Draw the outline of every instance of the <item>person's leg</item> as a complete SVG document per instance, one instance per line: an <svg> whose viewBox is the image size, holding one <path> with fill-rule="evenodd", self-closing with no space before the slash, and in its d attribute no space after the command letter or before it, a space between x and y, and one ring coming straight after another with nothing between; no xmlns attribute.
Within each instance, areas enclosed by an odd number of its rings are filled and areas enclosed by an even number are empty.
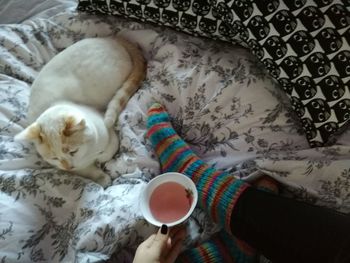
<svg viewBox="0 0 350 263"><path fill-rule="evenodd" d="M187 250L181 254L176 262L179 263L198 263L202 262L221 263L223 262L228 263L242 263L257 262L256 252L254 248L253 250L248 244L243 241L236 238L228 234L223 230L218 233L205 242L193 248ZM258 189L272 193L278 193L278 185L276 181L271 179L268 177L262 177L254 182L254 186Z"/></svg>
<svg viewBox="0 0 350 263"><path fill-rule="evenodd" d="M251 249L247 244L228 234L222 230L207 241L194 248L182 252L175 263L201 263L205 262L216 263L251 263L256 262L256 257L255 250Z"/></svg>
<svg viewBox="0 0 350 263"><path fill-rule="evenodd" d="M242 181L237 179L225 172L210 167L197 157L186 143L180 138L172 127L169 121L169 116L164 107L156 103L148 111L148 120L147 124L148 130L147 136L151 141L156 153L159 158L161 166L163 172L175 171L188 175L195 183L198 191L199 205L205 210L210 213L215 222L226 228L227 231L231 232L230 225L231 220L230 216L235 203L236 198L249 186ZM255 262L256 255L254 250L245 243L222 231L207 241L194 248L185 251L176 262L229 262L244 263Z"/></svg>
<svg viewBox="0 0 350 263"><path fill-rule="evenodd" d="M230 217L237 197L249 186L242 181L237 179L225 172L211 168L197 157L185 142L180 138L172 127L167 113L164 107L159 104L155 104L148 110L148 131L147 136L150 140L160 161L161 167L163 172L174 171L185 174L193 180L197 187L199 203L200 207L210 213L213 220L225 228L229 232L231 232L230 225L231 220ZM245 243L222 231L209 240L198 246L182 253L177 262L229 262L244 263L255 262L256 255L254 250Z"/></svg>
<svg viewBox="0 0 350 263"><path fill-rule="evenodd" d="M171 125L168 114L162 105L155 103L150 108L148 112L148 119L147 123L148 131L147 136L150 140L160 161L161 167L163 172L172 171L176 171L187 175L193 180L197 187L198 193L199 206L210 214L214 221L224 227L226 231L231 232L230 224L232 211L236 202L239 197L247 188L248 184L240 180L225 172L212 168L197 157L197 156L183 140L178 135Z"/></svg>

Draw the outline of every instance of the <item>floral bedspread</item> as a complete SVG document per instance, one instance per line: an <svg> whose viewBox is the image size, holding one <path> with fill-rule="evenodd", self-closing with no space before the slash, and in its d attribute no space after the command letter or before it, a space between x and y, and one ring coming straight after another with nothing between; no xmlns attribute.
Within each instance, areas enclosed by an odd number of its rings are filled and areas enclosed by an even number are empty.
<svg viewBox="0 0 350 263"><path fill-rule="evenodd" d="M164 104L172 117L174 127L203 159L218 168L230 170L233 175L251 181L263 174L273 177L283 185L282 194L347 213L350 211L350 132L343 134L336 145L331 147L310 149L285 97L252 56L245 49L202 38L197 38L168 29L138 23L120 18L79 14L71 9L52 17L30 19L20 24L0 25L0 258L1 262L100 262L106 260L117 262L131 262L134 248L155 229L143 220L139 207L140 194L147 181L160 173L159 164L149 143L145 138L147 108L154 100ZM31 145L13 141L13 136L27 125L25 119L31 83L42 67L56 54L73 43L83 38L111 36L121 34L140 45L148 62L147 78L140 89L131 99L116 126L121 141L120 150L104 167L113 179L113 185L105 189L89 180L57 170L42 161ZM201 210L197 209L188 223L189 232L186 247L205 239L218 229Z"/></svg>

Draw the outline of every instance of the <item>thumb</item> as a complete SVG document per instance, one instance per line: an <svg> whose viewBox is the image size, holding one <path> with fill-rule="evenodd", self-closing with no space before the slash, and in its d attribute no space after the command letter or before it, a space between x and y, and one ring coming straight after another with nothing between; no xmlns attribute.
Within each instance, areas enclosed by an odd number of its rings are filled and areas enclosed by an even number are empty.
<svg viewBox="0 0 350 263"><path fill-rule="evenodd" d="M154 238L152 246L155 249L160 253L162 252L166 244L169 237L169 233L167 225L163 224Z"/></svg>

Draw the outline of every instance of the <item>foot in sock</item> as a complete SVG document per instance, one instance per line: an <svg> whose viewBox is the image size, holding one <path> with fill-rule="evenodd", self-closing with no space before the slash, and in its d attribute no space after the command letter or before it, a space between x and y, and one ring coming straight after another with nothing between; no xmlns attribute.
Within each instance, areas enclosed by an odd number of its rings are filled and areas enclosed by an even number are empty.
<svg viewBox="0 0 350 263"><path fill-rule="evenodd" d="M177 134L171 125L169 116L165 109L162 105L156 103L148 110L148 119L147 123L148 131L147 136L150 140L159 159L163 172L174 171L185 174L191 178L195 183L197 187L199 200L199 205L210 214L214 222L221 224L227 232L222 231L210 240L195 248L185 251L179 259L179 262L252 262L256 259L254 251L251 247L244 242L232 236L230 225L231 217L234 206L239 197L249 185L223 171L217 170L211 167L198 158L190 148ZM272 192L278 193L278 187L276 181L263 177L254 183L255 187Z"/></svg>
<svg viewBox="0 0 350 263"><path fill-rule="evenodd" d="M176 261L176 263L218 263L249 263L256 262L256 256L254 251L248 245L232 236L229 235L223 230L216 234L209 240L194 248L186 250L180 255Z"/></svg>
<svg viewBox="0 0 350 263"><path fill-rule="evenodd" d="M200 207L208 212L214 221L224 227L227 232L231 233L230 224L232 211L237 200L241 194L249 185L225 172L213 168L199 159L186 143L176 132L173 128L169 120L169 116L165 109L162 105L155 103L150 108L148 112L148 119L147 123L148 131L147 136L150 140L159 159L163 172L172 171L183 173L192 179L197 186L199 203Z"/></svg>
<svg viewBox="0 0 350 263"><path fill-rule="evenodd" d="M222 225L228 233L231 233L230 223L230 219L235 202L248 185L242 181L237 179L225 172L212 168L197 157L197 156L183 140L177 134L170 122L169 116L164 107L157 103L152 105L148 112L148 119L147 123L148 131L147 136L150 140L159 159L161 166L163 172L176 171L187 175L194 181L197 187L199 198L199 204L202 208L210 213L214 221ZM202 244L195 248L185 251L177 262L253 262L255 257L254 250L245 243L222 231L210 240Z"/></svg>

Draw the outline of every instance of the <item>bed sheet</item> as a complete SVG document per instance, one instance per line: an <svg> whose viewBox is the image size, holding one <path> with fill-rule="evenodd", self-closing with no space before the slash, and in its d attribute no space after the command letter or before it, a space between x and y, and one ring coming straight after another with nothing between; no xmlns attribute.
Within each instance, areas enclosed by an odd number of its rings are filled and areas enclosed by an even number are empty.
<svg viewBox="0 0 350 263"><path fill-rule="evenodd" d="M0 0L0 24L5 24L20 23L28 19L35 17L48 18L59 13L68 9L74 10L78 3L74 0Z"/></svg>
<svg viewBox="0 0 350 263"><path fill-rule="evenodd" d="M347 213L350 213L350 158L349 133L344 134L337 145L330 147L310 149L293 115L287 99L254 58L244 49L202 38L197 38L170 30L114 17L79 14L69 8L64 12L49 18L31 18L20 24L0 25L0 249L0 259L4 262L99 262L112 257L114 262L131 262L134 248L155 229L143 220L139 207L139 196L146 183L160 172L159 164L146 137L146 109L156 100L166 106L171 116L174 127L200 157L217 168L228 170L235 176L251 182L265 173L283 184L283 194L292 197ZM24 128L31 83L42 67L58 52L83 38L112 36L120 34L140 45L148 62L147 77L142 86L129 102L120 117L116 126L121 142L119 152L104 167L113 179L113 185L105 189L86 179L59 171L44 163L29 144L14 142L12 137ZM185 248L204 240L219 229L202 210L196 209L188 224L190 231Z"/></svg>

